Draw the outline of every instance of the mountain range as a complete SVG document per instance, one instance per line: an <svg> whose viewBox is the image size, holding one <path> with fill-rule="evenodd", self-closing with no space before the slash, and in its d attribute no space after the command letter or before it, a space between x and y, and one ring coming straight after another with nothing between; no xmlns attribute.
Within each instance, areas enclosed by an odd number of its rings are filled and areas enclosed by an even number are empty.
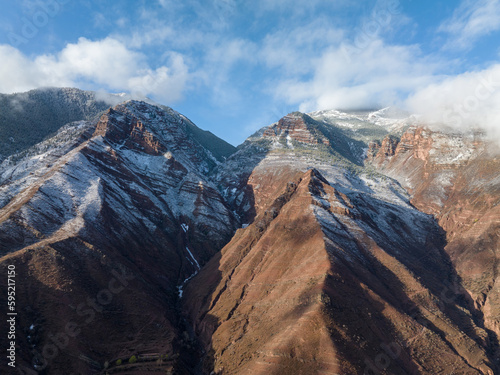
<svg viewBox="0 0 500 375"><path fill-rule="evenodd" d="M197 126L177 111L154 102L80 90L51 88L0 97L0 274L16 266L16 368L13 374L335 374L499 374L500 296L497 279L500 226L500 159L495 144L480 130L459 133L431 128L418 117L392 108L351 112L330 110L307 113L294 112L256 132L236 148ZM1 278L0 304L7 307L7 276ZM2 347L8 348L7 334L1 336Z"/></svg>

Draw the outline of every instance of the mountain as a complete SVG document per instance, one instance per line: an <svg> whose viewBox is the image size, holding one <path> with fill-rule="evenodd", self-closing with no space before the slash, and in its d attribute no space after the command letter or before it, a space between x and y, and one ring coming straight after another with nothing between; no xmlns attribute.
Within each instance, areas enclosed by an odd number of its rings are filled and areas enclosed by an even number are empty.
<svg viewBox="0 0 500 375"><path fill-rule="evenodd" d="M91 120L109 107L108 100L115 100L119 97L107 94L99 98L96 93L70 88L48 88L33 90L25 93L9 94L0 94L0 162L9 156L26 150L58 131L63 126L71 122L82 120Z"/></svg>
<svg viewBox="0 0 500 375"><path fill-rule="evenodd" d="M14 154L20 154L42 141L55 135L61 127L69 123L83 120L90 121L95 120L112 105L116 105L126 100L135 99L127 94L111 94L99 92L86 91L73 88L43 88L29 91L25 93L7 94L0 94L0 162ZM188 119L183 117L186 124L186 130L203 146L210 149L213 155L219 160L230 155L234 151L234 147L207 131L203 131L197 127ZM149 104L157 105L166 110L170 109L146 99Z"/></svg>
<svg viewBox="0 0 500 375"><path fill-rule="evenodd" d="M125 365L132 355L141 356L137 366L144 371L152 364L163 372L172 368L186 374L190 359L189 338L182 335L187 330L176 308L185 282L232 237L238 221L207 176L219 162L210 149L203 146L193 135L193 125L175 111L136 101L129 101L109 109L96 122L81 121L67 125L54 137L38 145L16 163L3 163L1 171L0 249L2 269L15 265L17 274L18 338L18 360L20 364L46 374L95 373L106 367L118 367L115 362L121 359ZM163 358L163 365L155 366L159 357Z"/></svg>
<svg viewBox="0 0 500 375"><path fill-rule="evenodd" d="M235 149L169 107L129 99L102 111L93 119L80 117L57 127L57 132L22 152L8 156L0 165L0 267L4 275L13 264L16 268L17 362L23 373L58 374L323 374L498 374L500 320L497 252L499 248L499 156L482 132L454 133L428 128L419 118L393 108L352 112L332 110L309 113L294 112L255 133ZM7 305L7 278L0 280L0 304Z"/></svg>
<svg viewBox="0 0 500 375"><path fill-rule="evenodd" d="M479 308L470 301L470 293L456 268L447 241L449 236L433 215L417 208L412 197L400 182L369 168L355 165L357 148L344 148L337 146L354 142L342 129L364 129L365 146L381 132L370 132L377 124L356 117L352 127L343 124L335 129L336 137L329 138L316 127L306 126L311 116L292 114L251 137L222 167L231 169L244 164L248 154L261 147L261 160L252 162L252 169L233 175L232 187L247 187L243 195L238 188L229 200L238 207L253 207L255 215L247 215L249 226L238 230L232 240L188 285L184 305L208 355L205 361L206 373L227 374L433 374L442 373L493 374L496 370L497 336ZM425 131L408 123L401 126L382 127L388 138L406 128L397 147L403 150L412 134ZM387 157L389 165L400 166L400 170L375 165L379 170L405 181L403 171L414 172L414 166L400 164L393 155ZM329 124L345 120L347 113L337 117L329 116ZM222 171L222 181L228 181L229 172ZM449 139L447 135L436 133L436 138ZM469 258L478 248L468 248ZM449 150L442 150L450 158ZM416 158L407 154L409 160Z"/></svg>

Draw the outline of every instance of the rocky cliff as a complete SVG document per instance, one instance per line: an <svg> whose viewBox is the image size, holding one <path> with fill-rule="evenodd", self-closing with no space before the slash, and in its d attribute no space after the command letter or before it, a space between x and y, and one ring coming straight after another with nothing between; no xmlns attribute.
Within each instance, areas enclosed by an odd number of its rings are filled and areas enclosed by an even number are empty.
<svg viewBox="0 0 500 375"><path fill-rule="evenodd" d="M379 153L374 162L381 171L399 180L412 193L412 203L422 211L434 215L446 234L447 244L444 249L449 255L467 293L469 307L489 331L493 352L498 353L498 345L500 314L497 284L499 242L498 238L500 218L499 203L500 182L497 175L500 170L500 161L496 145L489 143L482 132L473 132L462 134L443 133L424 128L412 128L405 132L392 157L385 157Z"/></svg>

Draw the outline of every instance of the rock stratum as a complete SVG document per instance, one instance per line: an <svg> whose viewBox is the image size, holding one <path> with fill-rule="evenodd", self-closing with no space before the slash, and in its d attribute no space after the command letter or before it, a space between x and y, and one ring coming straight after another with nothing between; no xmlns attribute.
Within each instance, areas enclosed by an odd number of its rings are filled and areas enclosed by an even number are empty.
<svg viewBox="0 0 500 375"><path fill-rule="evenodd" d="M62 126L56 134L21 154L7 157L0 166L0 268L5 276L9 266L16 265L17 369L11 373L42 374L445 374L498 374L499 364L500 309L497 253L499 249L500 158L481 131L458 134L430 129L411 115L386 109L382 111L293 113L259 131L235 149L168 107L132 100L116 105L91 122L85 119ZM6 276L1 282L0 303L7 305Z"/></svg>
<svg viewBox="0 0 500 375"><path fill-rule="evenodd" d="M17 164L5 165L2 171L2 207L0 217L0 249L2 269L14 264L17 273L18 345L18 361L34 371L48 374L99 373L107 362L111 370L118 359L126 363L134 355L149 359L164 356L166 365L156 366L156 359L134 366L145 374L151 366L164 372L170 368L184 368L183 361L190 362L189 352L187 341L182 335L186 330L177 310L179 295L185 280L194 273L230 239L236 227L237 220L206 175L219 161L189 134L188 120L170 109L163 109L141 102L131 101L108 110L96 123L80 122L69 125L54 138L41 145ZM68 326L79 333L72 336L67 332Z"/></svg>

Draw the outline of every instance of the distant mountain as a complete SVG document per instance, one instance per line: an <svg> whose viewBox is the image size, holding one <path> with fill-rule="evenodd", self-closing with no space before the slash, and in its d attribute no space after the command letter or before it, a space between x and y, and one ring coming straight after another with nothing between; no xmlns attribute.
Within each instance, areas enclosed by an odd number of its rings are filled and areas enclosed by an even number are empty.
<svg viewBox="0 0 500 375"><path fill-rule="evenodd" d="M16 266L17 358L19 368L29 374L262 374L474 374L491 375L499 373L500 299L497 262L500 240L500 161L484 134L477 132L454 134L429 129L414 116L392 108L353 112L332 110L309 113L294 112L255 133L236 149L192 123L187 117L166 106L114 96L119 102L99 112L95 94L71 89L57 89L35 94L58 102L54 116L76 115L44 135L43 140L7 157L0 165L0 269L6 276L8 266ZM7 306L7 278L0 278L0 304ZM88 105L71 113L83 101ZM21 110L37 112L28 105ZM7 337L0 336L2 349Z"/></svg>
<svg viewBox="0 0 500 375"><path fill-rule="evenodd" d="M194 125L190 120L183 116L185 123L186 127L186 131L204 147L209 150L212 154L217 160L222 162L236 151L235 147L223 140L219 138L209 131L203 130Z"/></svg>
<svg viewBox="0 0 500 375"><path fill-rule="evenodd" d="M25 93L11 94L0 94L0 161L13 154L21 152L38 143L48 136L53 134L64 125L71 122L81 120L92 120L100 113L108 108L111 104L97 98L95 93L71 88L49 88L33 90Z"/></svg>

